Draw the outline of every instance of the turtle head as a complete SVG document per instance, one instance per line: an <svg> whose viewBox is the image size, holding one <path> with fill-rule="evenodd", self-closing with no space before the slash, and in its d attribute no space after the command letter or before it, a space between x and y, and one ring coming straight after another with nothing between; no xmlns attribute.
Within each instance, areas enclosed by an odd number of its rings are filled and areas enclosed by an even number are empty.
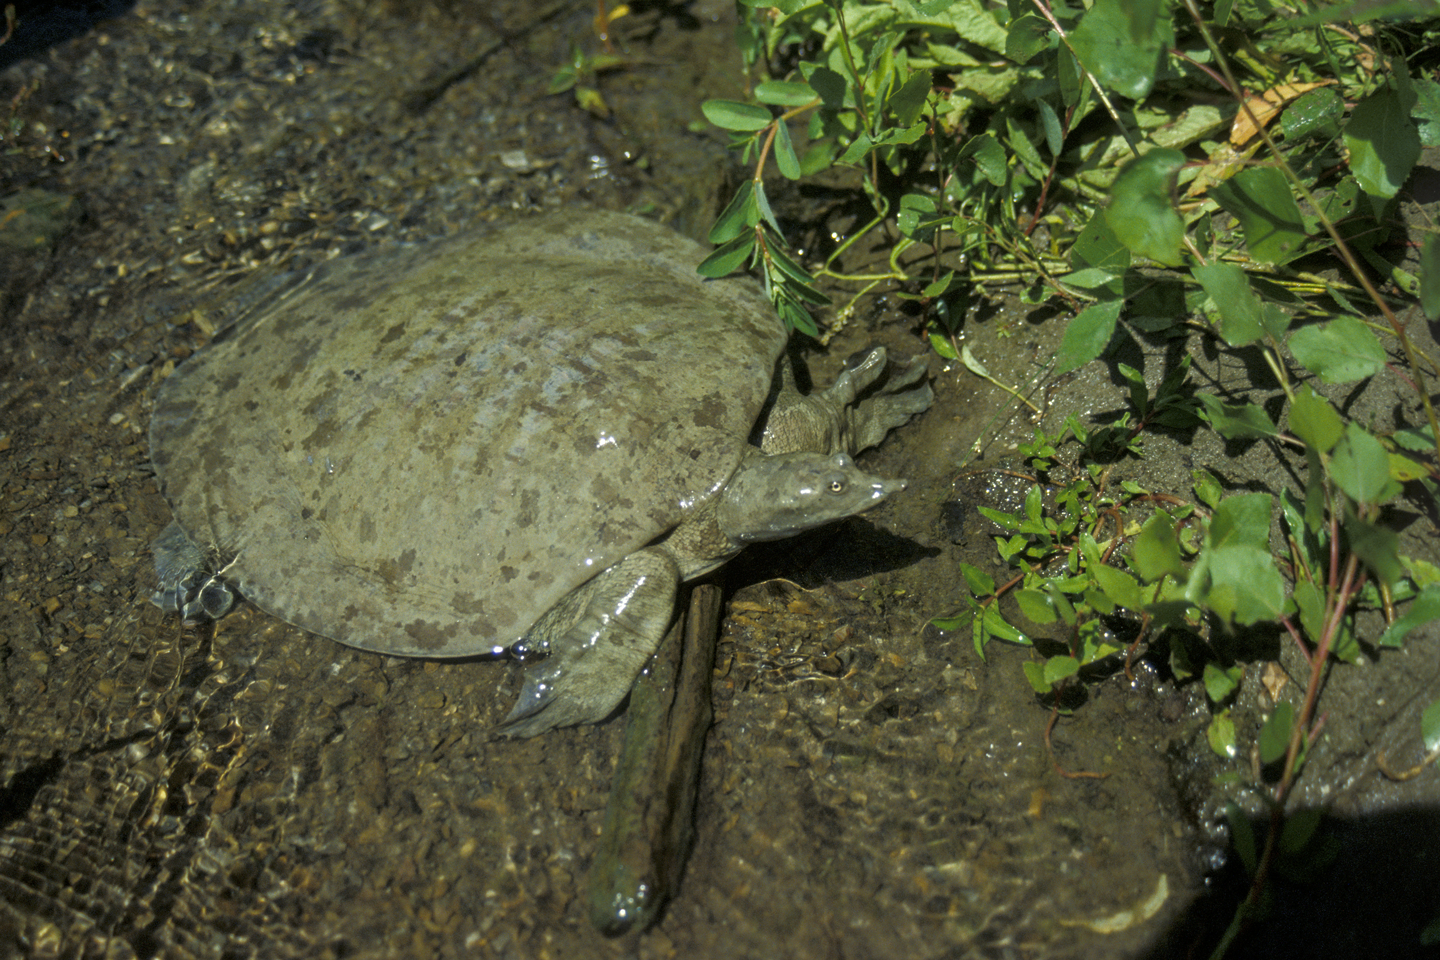
<svg viewBox="0 0 1440 960"><path fill-rule="evenodd" d="M753 455L744 460L721 493L716 509L720 529L736 544L783 539L811 528L867 510L907 487L904 480L882 480L862 472L847 453L829 454L804 452L773 455Z"/></svg>

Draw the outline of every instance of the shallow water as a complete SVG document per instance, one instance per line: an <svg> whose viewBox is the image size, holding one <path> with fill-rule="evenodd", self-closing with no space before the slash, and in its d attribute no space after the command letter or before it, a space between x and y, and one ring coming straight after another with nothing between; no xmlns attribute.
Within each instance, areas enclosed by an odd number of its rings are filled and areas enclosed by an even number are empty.
<svg viewBox="0 0 1440 960"><path fill-rule="evenodd" d="M864 459L870 471L913 480L904 497L874 513L740 559L729 568L730 603L714 676L716 723L705 750L694 853L676 900L653 932L609 941L590 928L582 895L622 730L619 721L512 743L489 738L520 685L516 666L407 660L351 651L247 609L209 633L184 633L150 604L149 542L168 519L150 473L144 435L155 385L209 337L227 285L256 268L365 246L448 234L501 211L582 203L652 210L691 228L712 210L727 171L721 136L686 132L704 96L734 95L740 77L725 4L644 8L617 23L638 64L601 84L617 119L599 122L543 88L574 42L593 46L588 5L315 2L278 6L217 2L149 4L0 77L0 104L30 81L22 154L0 158L1 194L33 185L79 200L86 216L51 249L0 249L0 537L0 945L12 956L1118 957L1182 955L1217 915L1191 911L1217 858L1220 762L1204 746L1203 692L1143 669L1136 684L1114 676L1052 734L1057 764L1105 778L1061 777L1043 745L1048 714L1019 672L1028 650L994 644L980 660L967 637L939 633L928 621L960 606L959 561L993 566L990 531L971 508L1016 495L999 473L961 473L978 438L991 468L1032 428L1006 395L934 359L935 407ZM1418 758L1418 712L1440 687L1440 643L1433 629L1402 652L1333 676L1327 738L1312 760L1304 797L1347 818L1353 845L1416 850L1440 842L1436 771L1393 785L1375 773L1375 754ZM1125 475L1184 496L1192 467L1206 464L1236 488L1279 483L1294 466L1262 444L1234 450L1203 434L1156 439ZM1001 380L1027 383L1054 351L1060 332L996 293L997 312L967 329L968 343ZM1413 861L1396 910L1355 919L1346 929L1404 957L1415 916L1440 911L1434 862ZM1050 430L1072 409L1100 419L1124 408L1118 381L1103 362L1044 387ZM908 354L925 345L884 301L811 366L823 385L847 353L875 340ZM1267 385L1258 363L1192 346L1198 369L1226 386ZM1401 391L1389 381L1352 400L1351 415L1393 416ZM1136 345L1127 359L1157 381L1170 344ZM1434 560L1433 513L1410 523L1406 544ZM1236 713L1251 732L1270 705L1253 683ZM1325 926L1323 914L1276 928L1281 946ZM1344 939L1315 937L1313 956L1344 956ZM1132 909L1116 934L1090 928Z"/></svg>

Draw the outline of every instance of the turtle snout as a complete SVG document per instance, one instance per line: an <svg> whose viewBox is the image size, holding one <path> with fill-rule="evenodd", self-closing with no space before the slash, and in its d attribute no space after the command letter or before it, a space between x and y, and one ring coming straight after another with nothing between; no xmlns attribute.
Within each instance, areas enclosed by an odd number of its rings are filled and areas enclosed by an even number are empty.
<svg viewBox="0 0 1440 960"><path fill-rule="evenodd" d="M879 501L891 495L904 491L908 485L908 481L903 479L877 479L871 483L872 499Z"/></svg>

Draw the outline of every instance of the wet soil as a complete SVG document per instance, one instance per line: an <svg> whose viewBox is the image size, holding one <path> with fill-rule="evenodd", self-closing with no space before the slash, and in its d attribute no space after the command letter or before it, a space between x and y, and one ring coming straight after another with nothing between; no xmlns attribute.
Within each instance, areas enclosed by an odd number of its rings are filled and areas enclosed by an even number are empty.
<svg viewBox="0 0 1440 960"><path fill-rule="evenodd" d="M1127 957L1191 955L1212 940L1236 894L1221 811L1230 798L1258 816L1254 797L1224 780L1250 777L1248 756L1222 762L1205 745L1205 693L1151 665L1104 682L1043 742L1050 712L1022 679L1030 649L994 644L981 659L969 639L929 624L962 605L961 561L1000 571L978 503L1014 507L1013 448L1035 425L1007 394L935 358L936 406L865 458L870 471L913 480L905 496L879 511L733 562L698 803L696 848L676 898L654 931L608 940L590 927L583 894L623 726L619 720L518 742L491 739L520 684L516 665L412 661L352 651L246 608L211 631L183 631L151 605L148 544L168 519L149 467L145 435L155 385L211 336L233 284L264 271L366 247L446 235L503 214L583 203L645 212L700 231L734 169L697 104L740 88L729 3L639 4L615 29L635 63L598 83L615 115L602 121L544 88L575 42L593 52L592 5L336 0L141 2L131 12L0 74L0 106L15 101L23 131L0 162L0 197L44 190L31 225L0 250L0 956L67 957ZM1406 646L1335 671L1325 693L1326 736L1309 761L1300 802L1330 811L1341 859L1309 886L1281 887L1277 918L1241 944L1241 954L1424 955L1418 931L1440 912L1440 770L1397 784L1377 771L1419 761L1419 713L1440 691L1440 637L1432 623ZM1201 383L1267 403L1274 392L1257 358L1194 341L1122 342L1104 359L1058 381L1042 376L1062 326L995 289L966 329L967 343L1001 381L1036 385L1050 431L1072 411L1102 423L1125 410L1117 360L1142 369L1152 387L1184 351ZM1202 464L1231 489L1273 491L1303 479L1303 464L1270 444L1228 445L1203 431L1147 437L1146 459L1124 461L1113 476L1184 497ZM810 365L825 384L848 352L875 341L907 354L927 349L896 301L878 300ZM1416 417L1403 383L1388 373L1361 387L1326 391L1352 416L1379 429ZM1413 499L1396 512L1404 551L1439 563L1433 503ZM1234 712L1246 744L1274 704L1264 685L1248 681ZM1282 675L1304 675L1277 636L1271 657ZM1417 320L1411 330L1435 356L1433 331Z"/></svg>

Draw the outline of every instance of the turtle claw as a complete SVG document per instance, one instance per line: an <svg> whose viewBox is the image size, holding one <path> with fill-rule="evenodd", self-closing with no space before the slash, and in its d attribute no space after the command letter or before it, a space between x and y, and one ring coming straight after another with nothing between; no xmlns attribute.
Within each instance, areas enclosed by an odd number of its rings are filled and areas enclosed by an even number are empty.
<svg viewBox="0 0 1440 960"><path fill-rule="evenodd" d="M506 719L495 729L498 735L513 738L530 738L556 728L598 722L605 719L619 707L634 682L634 674L627 673L618 677L595 676L594 664L586 670L587 649L573 650L566 646L568 637L553 645L550 656L527 669L521 692Z"/></svg>
<svg viewBox="0 0 1440 960"><path fill-rule="evenodd" d="M561 671L547 668L548 662L535 665L527 670L522 691L507 717L495 730L498 735L515 738L529 738L567 723L563 717L565 703L556 687ZM559 704L560 711L551 710Z"/></svg>

